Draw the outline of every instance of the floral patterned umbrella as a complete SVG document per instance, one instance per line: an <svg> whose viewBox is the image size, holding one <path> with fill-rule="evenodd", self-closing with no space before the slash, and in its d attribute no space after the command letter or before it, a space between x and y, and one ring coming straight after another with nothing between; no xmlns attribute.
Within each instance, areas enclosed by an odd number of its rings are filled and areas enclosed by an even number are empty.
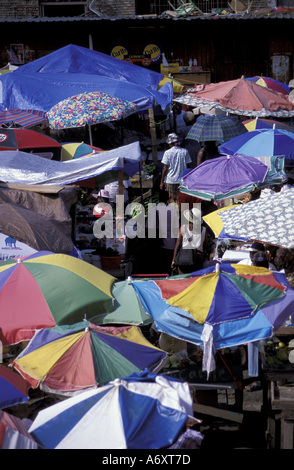
<svg viewBox="0 0 294 470"><path fill-rule="evenodd" d="M137 108L136 104L117 98L106 93L97 91L98 92L93 92L85 93L73 96L62 101L53 106L47 114L47 118L51 129L60 129L80 127L106 122L118 120L136 112Z"/></svg>

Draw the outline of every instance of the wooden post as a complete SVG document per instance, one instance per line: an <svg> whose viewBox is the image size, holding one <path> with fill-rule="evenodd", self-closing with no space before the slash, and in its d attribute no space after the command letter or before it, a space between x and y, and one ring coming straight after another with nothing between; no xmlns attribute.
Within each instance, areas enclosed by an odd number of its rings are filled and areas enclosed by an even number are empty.
<svg viewBox="0 0 294 470"><path fill-rule="evenodd" d="M157 147L156 128L156 126L154 118L154 112L153 108L149 108L148 112L149 118L149 122L151 139L152 155L153 163L157 164L156 165L156 167L158 162Z"/></svg>

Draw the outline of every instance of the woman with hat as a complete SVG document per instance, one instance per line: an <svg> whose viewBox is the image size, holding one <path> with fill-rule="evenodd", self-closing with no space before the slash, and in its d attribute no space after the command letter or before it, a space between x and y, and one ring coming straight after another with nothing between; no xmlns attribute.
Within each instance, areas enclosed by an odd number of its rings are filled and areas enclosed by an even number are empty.
<svg viewBox="0 0 294 470"><path fill-rule="evenodd" d="M180 139L179 135L175 133L170 133L166 141L170 148L165 151L161 162L163 165L160 187L161 190L164 189L164 183L166 183L166 190L168 191L170 200L178 203L180 179L180 176L186 169L190 167L192 162L191 158L187 149L181 147L180 143Z"/></svg>
<svg viewBox="0 0 294 470"><path fill-rule="evenodd" d="M188 222L188 223L181 226L178 239L175 246L173 259L171 265L172 269L177 269L178 274L184 273L188 273L202 269L204 260L203 247L206 236L206 228L202 226L201 210L197 208L191 208L193 209L184 211L184 215Z"/></svg>

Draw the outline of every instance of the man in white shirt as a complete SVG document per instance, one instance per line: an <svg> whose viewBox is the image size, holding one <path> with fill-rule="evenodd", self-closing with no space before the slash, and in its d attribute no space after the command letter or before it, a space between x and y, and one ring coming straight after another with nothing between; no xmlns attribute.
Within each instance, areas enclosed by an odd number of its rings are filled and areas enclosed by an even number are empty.
<svg viewBox="0 0 294 470"><path fill-rule="evenodd" d="M170 148L165 151L161 163L163 164L162 177L161 176L160 190L164 189L164 183L166 183L166 188L169 194L170 200L174 202L178 202L180 180L180 176L185 170L191 166L192 161L190 156L188 150L180 146L180 136L174 133L169 134L166 142L169 144Z"/></svg>

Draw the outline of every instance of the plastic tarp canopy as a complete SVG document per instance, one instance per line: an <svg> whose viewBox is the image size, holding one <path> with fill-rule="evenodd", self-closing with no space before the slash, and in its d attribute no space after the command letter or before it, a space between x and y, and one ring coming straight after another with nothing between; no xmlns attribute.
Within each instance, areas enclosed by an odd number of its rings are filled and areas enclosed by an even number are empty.
<svg viewBox="0 0 294 470"><path fill-rule="evenodd" d="M20 73L83 73L103 76L133 83L143 84L157 90L158 86L164 75L146 68L140 67L112 56L76 45L70 44L47 55L29 63L19 67L15 72Z"/></svg>
<svg viewBox="0 0 294 470"><path fill-rule="evenodd" d="M122 170L129 176L133 176L138 170L138 165L142 158L139 141L128 145L98 154L64 162L48 160L38 156L19 151L2 151L0 155L0 181L12 184L41 185L63 185L70 184L90 178L99 176L106 172L112 172L115 170Z"/></svg>
<svg viewBox="0 0 294 470"><path fill-rule="evenodd" d="M172 83L167 83L157 91L158 82L163 76L159 74L154 75L142 68L111 57L83 48L63 49L21 67L15 73L7 74L0 76L0 106L9 109L15 108L22 109L33 109L47 112L56 104L65 99L78 94L96 91L101 91L121 99L129 101L137 105L139 112L152 108L155 103L159 104L163 111L171 106L173 97ZM51 55L55 56L53 62L49 61Z"/></svg>

